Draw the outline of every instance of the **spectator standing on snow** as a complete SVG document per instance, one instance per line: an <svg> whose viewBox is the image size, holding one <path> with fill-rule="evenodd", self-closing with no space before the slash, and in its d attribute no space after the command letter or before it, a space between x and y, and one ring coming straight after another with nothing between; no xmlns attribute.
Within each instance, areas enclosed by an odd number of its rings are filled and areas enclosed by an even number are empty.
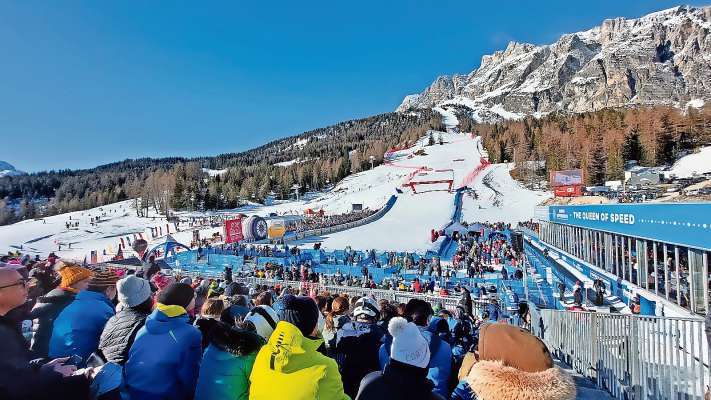
<svg viewBox="0 0 711 400"><path fill-rule="evenodd" d="M210 344L205 351L201 365L195 395L195 400L247 400L249 395L250 377L257 353L268 339L276 326L278 319L276 312L268 306L261 305L252 309L246 317L245 322L238 327L234 327L221 323L215 326L212 332Z"/></svg>
<svg viewBox="0 0 711 400"><path fill-rule="evenodd" d="M37 364L33 362L34 356L27 346L26 342L14 320L7 318L7 314L12 310L24 304L27 300L27 291L26 280L14 269L0 267L0 372L0 397L9 400L79 399L89 399L89 381L86 375L71 375L77 370L75 365L65 365L67 358L56 359L43 364Z"/></svg>

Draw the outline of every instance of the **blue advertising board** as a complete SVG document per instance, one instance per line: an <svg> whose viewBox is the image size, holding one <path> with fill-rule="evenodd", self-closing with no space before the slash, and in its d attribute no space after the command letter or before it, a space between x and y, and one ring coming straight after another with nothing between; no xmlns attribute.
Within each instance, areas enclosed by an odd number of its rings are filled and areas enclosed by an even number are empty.
<svg viewBox="0 0 711 400"><path fill-rule="evenodd" d="M655 203L645 204L618 204L567 206L548 206L548 217L551 222L603 231L674 244L703 249L711 250L711 203L669 203L665 204Z"/></svg>

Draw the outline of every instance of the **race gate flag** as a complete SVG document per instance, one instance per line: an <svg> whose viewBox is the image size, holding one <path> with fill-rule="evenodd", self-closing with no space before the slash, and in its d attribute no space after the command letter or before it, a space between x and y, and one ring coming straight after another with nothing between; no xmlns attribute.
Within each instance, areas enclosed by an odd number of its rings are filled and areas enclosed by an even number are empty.
<svg viewBox="0 0 711 400"><path fill-rule="evenodd" d="M225 221L225 243L236 243L243 240L242 225L242 221L241 217L236 219L228 220Z"/></svg>

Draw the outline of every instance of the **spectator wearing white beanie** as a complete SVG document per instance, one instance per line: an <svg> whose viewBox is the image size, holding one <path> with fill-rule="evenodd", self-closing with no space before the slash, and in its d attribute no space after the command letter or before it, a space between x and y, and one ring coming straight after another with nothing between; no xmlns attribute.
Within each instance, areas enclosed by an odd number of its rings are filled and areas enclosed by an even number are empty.
<svg viewBox="0 0 711 400"><path fill-rule="evenodd" d="M388 329L393 338L391 349L390 360L383 371L372 372L364 377L360 384L359 390L355 400L378 399L405 400L445 400L442 396L433 392L434 383L427 379L428 367L430 359L429 344L415 324L401 317L393 317L390 322Z"/></svg>

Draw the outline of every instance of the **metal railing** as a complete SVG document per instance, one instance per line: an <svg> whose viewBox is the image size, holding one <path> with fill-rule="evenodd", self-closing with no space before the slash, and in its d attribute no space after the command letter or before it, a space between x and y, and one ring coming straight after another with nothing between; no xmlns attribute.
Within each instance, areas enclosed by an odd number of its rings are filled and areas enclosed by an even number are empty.
<svg viewBox="0 0 711 400"><path fill-rule="evenodd" d="M280 285L284 287L300 288L306 290L313 290L320 293L325 291L336 294L347 294L351 296L371 296L378 300L385 299L398 303L407 303L410 299L415 298L424 300L434 305L438 305L449 310L454 310L460 302L460 296L440 296L393 290L375 289L336 285L328 285L299 281L291 281L261 278L251 277L234 277L233 280L247 285L257 284L271 286ZM489 302L473 299L472 302L473 313L479 315L487 306ZM184 273L183 276L198 276L214 278L222 277L222 274L188 273Z"/></svg>
<svg viewBox="0 0 711 400"><path fill-rule="evenodd" d="M709 350L704 331L704 321L700 319L665 317L655 317L587 312L570 312L555 310L540 310L531 308L531 331L544 341L555 356L572 367L579 373L595 381L598 387L608 391L617 399L703 399L706 386L709 382Z"/></svg>

